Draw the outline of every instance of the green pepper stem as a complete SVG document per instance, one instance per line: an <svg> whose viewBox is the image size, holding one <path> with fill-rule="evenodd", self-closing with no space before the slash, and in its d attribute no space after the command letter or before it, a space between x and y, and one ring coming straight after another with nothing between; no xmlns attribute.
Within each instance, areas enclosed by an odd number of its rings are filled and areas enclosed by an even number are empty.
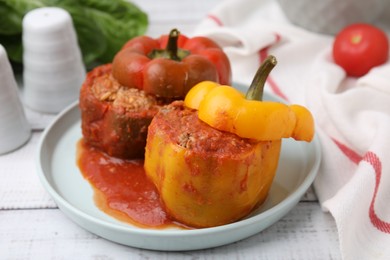
<svg viewBox="0 0 390 260"><path fill-rule="evenodd" d="M276 66L277 62L276 58L270 54L263 62L257 71L249 88L246 94L245 98L249 100L255 100L262 101L264 89L264 86L268 76L274 67Z"/></svg>
<svg viewBox="0 0 390 260"><path fill-rule="evenodd" d="M180 33L176 28L170 31L168 41L166 48L166 50L170 58L170 59L178 61L180 61L180 58L178 56L178 40Z"/></svg>
<svg viewBox="0 0 390 260"><path fill-rule="evenodd" d="M178 29L172 29L169 34L168 37L168 41L166 46L165 49L154 49L149 53L147 55L150 59L161 58L172 59L170 60L180 61L182 60L189 55L190 55L190 51L188 50L180 49L178 46L178 41L180 33Z"/></svg>

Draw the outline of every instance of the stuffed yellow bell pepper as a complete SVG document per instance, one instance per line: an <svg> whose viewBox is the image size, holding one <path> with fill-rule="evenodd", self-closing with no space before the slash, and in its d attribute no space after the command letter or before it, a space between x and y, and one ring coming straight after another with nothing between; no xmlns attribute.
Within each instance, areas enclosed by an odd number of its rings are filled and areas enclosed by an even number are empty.
<svg viewBox="0 0 390 260"><path fill-rule="evenodd" d="M176 220L192 227L211 227L234 222L246 216L266 199L278 165L282 137L310 140L313 132L312 117L307 110L299 106L295 107L273 102L249 101L240 93L228 86L221 86L208 82L204 82L190 90L184 101L177 101L160 111L154 118L149 126L145 157L145 172L156 186L168 213ZM272 56L260 68L247 94L251 98L261 98L266 77L277 62Z"/></svg>

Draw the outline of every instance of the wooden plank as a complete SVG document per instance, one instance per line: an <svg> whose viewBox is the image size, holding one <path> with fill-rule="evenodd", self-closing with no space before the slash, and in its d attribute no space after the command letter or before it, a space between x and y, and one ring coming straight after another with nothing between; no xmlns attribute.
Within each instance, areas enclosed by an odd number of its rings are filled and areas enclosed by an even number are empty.
<svg viewBox="0 0 390 260"><path fill-rule="evenodd" d="M29 122L32 129L32 130L36 131L40 131L44 129L54 120L57 115L55 114L47 114L38 112L31 109L27 107L25 107L25 111L26 117Z"/></svg>
<svg viewBox="0 0 390 260"><path fill-rule="evenodd" d="M56 207L55 203L49 196L41 184L36 171L36 161L37 145L42 133L40 132L33 132L29 142L19 149L11 153L0 156L0 174L1 178L0 185L0 209L15 209L38 208L45 208Z"/></svg>
<svg viewBox="0 0 390 260"><path fill-rule="evenodd" d="M131 259L189 259L217 259L221 258L234 259L340 259L340 255L336 227L332 217L328 214L322 212L317 203L300 203L287 215L277 223L260 233L247 239L228 245L216 248L198 251L178 252L160 252L144 250L120 245L103 239L84 230L72 222L61 211L52 209L38 210L6 210L0 211L0 259Z"/></svg>

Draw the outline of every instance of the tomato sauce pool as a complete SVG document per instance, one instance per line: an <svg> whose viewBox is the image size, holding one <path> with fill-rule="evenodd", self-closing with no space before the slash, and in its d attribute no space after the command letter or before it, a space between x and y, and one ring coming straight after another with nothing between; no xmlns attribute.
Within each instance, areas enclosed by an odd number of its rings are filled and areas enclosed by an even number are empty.
<svg viewBox="0 0 390 260"><path fill-rule="evenodd" d="M77 145L78 155L77 162L80 170L84 178L89 181L94 190L94 200L98 208L107 214L119 220L144 228L162 228L173 227L186 228L182 225L172 220L165 210L160 198L157 190L154 185L146 176L143 165L143 160L124 160L111 157L80 140Z"/></svg>

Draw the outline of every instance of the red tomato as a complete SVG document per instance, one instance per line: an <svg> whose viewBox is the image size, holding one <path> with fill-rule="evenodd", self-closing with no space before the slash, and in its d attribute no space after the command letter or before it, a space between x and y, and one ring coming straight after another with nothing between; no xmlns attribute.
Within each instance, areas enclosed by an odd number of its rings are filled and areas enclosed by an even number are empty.
<svg viewBox="0 0 390 260"><path fill-rule="evenodd" d="M359 77L364 75L373 67L383 64L388 60L389 44L387 35L380 29L374 26L367 24L354 24L346 27L337 34L333 46L333 56L335 63L343 68L349 76Z"/></svg>

